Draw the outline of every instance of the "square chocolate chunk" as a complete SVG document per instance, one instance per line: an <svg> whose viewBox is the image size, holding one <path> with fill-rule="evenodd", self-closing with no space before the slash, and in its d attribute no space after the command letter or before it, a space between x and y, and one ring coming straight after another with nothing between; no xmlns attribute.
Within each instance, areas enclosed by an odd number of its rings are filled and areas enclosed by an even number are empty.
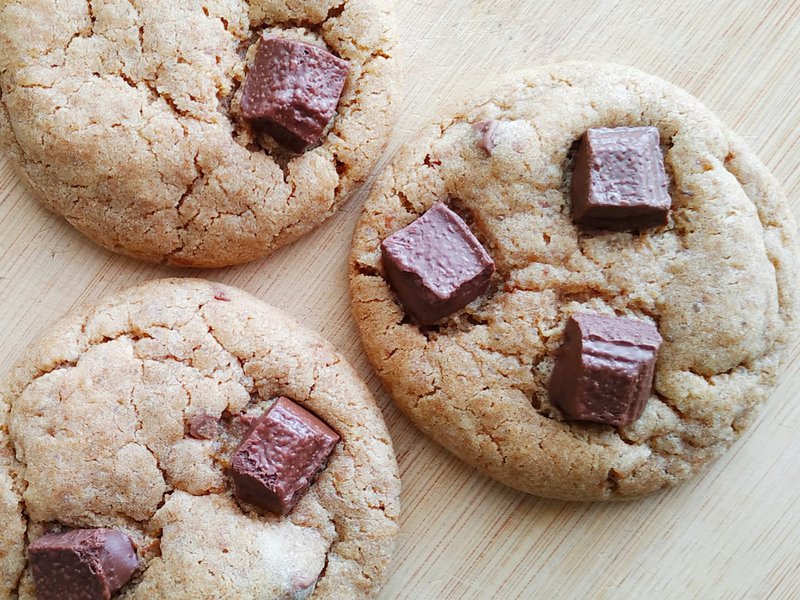
<svg viewBox="0 0 800 600"><path fill-rule="evenodd" d="M383 262L389 282L406 309L417 322L423 325L430 325L461 309L487 290L495 267L492 259L461 218L442 203L437 203L422 216L403 229L386 238L381 245Z"/></svg>
<svg viewBox="0 0 800 600"><path fill-rule="evenodd" d="M571 189L573 219L579 224L590 227L618 230L629 230L666 224L671 202L667 187L667 180L662 153L660 149L658 129L652 127L621 127L615 128L589 129L582 137L576 159Z"/></svg>
<svg viewBox="0 0 800 600"><path fill-rule="evenodd" d="M241 102L244 118L254 121L279 142L294 151L301 152L319 142L327 125L333 119L349 70L348 62L319 47L299 41L274 37L263 37L259 42L254 62L247 75Z"/></svg>
<svg viewBox="0 0 800 600"><path fill-rule="evenodd" d="M138 566L138 559L132 542L126 534L117 530L100 528L75 530L62 533L46 534L31 543L28 550L30 564L38 600L68 600L74 598L90 600L109 600L114 593L126 584Z"/></svg>
<svg viewBox="0 0 800 600"><path fill-rule="evenodd" d="M591 313L583 313L572 316L566 326L564 340L549 383L550 400L562 410L568 419L596 422L619 426L630 424L641 416L651 392L657 352L663 340L654 325L637 319L609 317Z"/></svg>
<svg viewBox="0 0 800 600"><path fill-rule="evenodd" d="M282 516L290 512L328 461L330 455L340 439L339 435L318 418L287 398L281 397L251 426L244 439L233 455L231 466L235 494L241 500L264 508Z"/></svg>

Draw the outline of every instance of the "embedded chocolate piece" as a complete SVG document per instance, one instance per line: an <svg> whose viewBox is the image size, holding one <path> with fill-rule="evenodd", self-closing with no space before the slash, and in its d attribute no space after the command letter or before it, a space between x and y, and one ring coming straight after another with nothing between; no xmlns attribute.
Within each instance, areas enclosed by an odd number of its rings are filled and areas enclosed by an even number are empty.
<svg viewBox="0 0 800 600"><path fill-rule="evenodd" d="M383 262L389 282L408 312L422 325L432 324L464 307L487 290L495 267L492 259L461 218L442 203L437 203L422 216L403 229L386 238L381 245Z"/></svg>
<svg viewBox="0 0 800 600"><path fill-rule="evenodd" d="M488 119L477 122L473 125L473 129L478 136L477 145L485 151L488 156L491 156L495 146L494 137L498 123L492 119Z"/></svg>
<svg viewBox="0 0 800 600"><path fill-rule="evenodd" d="M591 313L583 313L572 316L566 326L564 340L549 383L550 400L560 408L568 419L597 422L618 426L630 424L641 416L651 392L657 352L663 340L654 325L635 319L603 316Z"/></svg>
<svg viewBox="0 0 800 600"><path fill-rule="evenodd" d="M270 511L283 515L288 514L326 464L329 457L340 438L338 434L312 414L288 399L281 396L252 426L235 452L231 461L232 476L236 495L240 500L263 507Z"/></svg>
<svg viewBox="0 0 800 600"><path fill-rule="evenodd" d="M38 600L107 600L118 590L127 583L138 566L138 561L133 544L126 534L117 530L101 528L97 529L82 529L58 533L45 534L30 544L28 551L30 564Z"/></svg>
<svg viewBox="0 0 800 600"><path fill-rule="evenodd" d="M205 413L201 413L190 417L188 425L188 432L191 437L198 439L208 440L213 439L217 436L218 431L219 419L211 415Z"/></svg>
<svg viewBox="0 0 800 600"><path fill-rule="evenodd" d="M274 37L263 37L259 42L254 62L247 75L241 102L242 111L245 118L256 122L277 141L295 151L300 152L319 142L326 127L335 114L349 69L348 63L322 48L299 41Z"/></svg>
<svg viewBox="0 0 800 600"><path fill-rule="evenodd" d="M639 229L650 226L665 225L671 204L662 154L660 149L658 129L652 127L589 129L582 138L576 159L571 189L573 219L576 223L591 227L619 230Z"/></svg>

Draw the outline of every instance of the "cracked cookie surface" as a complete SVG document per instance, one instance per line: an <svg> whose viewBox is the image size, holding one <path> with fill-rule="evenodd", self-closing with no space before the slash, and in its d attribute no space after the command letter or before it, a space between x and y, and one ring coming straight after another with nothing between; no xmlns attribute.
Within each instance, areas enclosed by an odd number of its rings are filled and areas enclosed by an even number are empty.
<svg viewBox="0 0 800 600"><path fill-rule="evenodd" d="M34 598L32 579L25 558L26 543L57 527L115 527L127 533L136 544L141 568L115 598L306 598L354 598L371 597L377 592L394 546L399 508L399 477L390 438L374 400L357 375L332 346L279 311L237 289L199 280L157 280L119 293L90 308L78 310L53 326L22 358L0 388L0 576L0 598ZM257 416L272 399L285 394L332 426L342 438L325 469L286 518L237 503L229 483L227 462L245 430L236 415ZM198 440L189 435L191 420L199 414L219 419L218 436Z"/></svg>
<svg viewBox="0 0 800 600"><path fill-rule="evenodd" d="M11 154L21 174L44 203L92 239L110 249L150 261L208 267L248 262L295 240L329 217L362 180L383 149L394 121L399 72L392 0L317 0L299 3L286 0L217 0L163 3L152 0L7 0L0 3L0 144ZM336 115L322 144L300 155L289 154L265 135L258 135L242 117L239 104L247 63L252 59L258 33L304 40L323 46L349 62L350 70Z"/></svg>
<svg viewBox="0 0 800 600"><path fill-rule="evenodd" d="M686 479L718 457L751 422L776 383L783 352L797 333L798 250L795 224L778 183L744 143L693 97L660 79L620 65L567 63L518 72L433 126L400 153L374 187L354 235L350 266L352 307L367 355L397 404L417 426L456 455L509 486L543 497L583 500L635 498ZM654 321L664 339L659 355L653 391L642 418L621 428L564 421L545 391L569 316L582 310ZM588 127L657 126L670 182L672 208L668 226L636 233L580 230L571 220L569 193L576 143ZM381 240L415 220L437 201L444 201L462 215L497 264L491 291L433 327L419 327L406 316L386 280L379 247ZM486 144L486 119L494 120L492 144Z"/></svg>

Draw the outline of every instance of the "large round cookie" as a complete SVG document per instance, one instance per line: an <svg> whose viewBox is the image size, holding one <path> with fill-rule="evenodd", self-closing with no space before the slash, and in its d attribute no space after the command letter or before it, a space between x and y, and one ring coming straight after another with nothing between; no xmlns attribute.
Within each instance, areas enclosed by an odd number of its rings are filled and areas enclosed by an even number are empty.
<svg viewBox="0 0 800 600"><path fill-rule="evenodd" d="M296 3L288 0L156 1L21 0L0 3L0 144L10 152L20 171L43 202L93 240L113 250L151 261L203 267L222 266L250 261L295 240L329 217L364 178L386 143L393 122L399 72L392 0L316 0ZM259 33L308 41L323 46L349 62L350 70L332 127L318 147L298 155L289 153L266 135L258 135L240 113L241 88Z"/></svg>
<svg viewBox="0 0 800 600"><path fill-rule="evenodd" d="M79 310L52 326L18 363L0 390L0 598L33 598L32 578L26 564L26 544L57 526L119 528L134 539L142 566L118 598L304 598L316 581L313 598L371 598L379 588L396 539L400 481L390 438L374 400L354 371L332 346L281 312L234 288L197 280L154 281L111 296L92 308ZM287 518L255 511L238 503L231 492L226 466L230 448L238 442L236 416L246 411L259 413L268 399L286 395L334 428L342 438L325 468ZM187 431L192 417L204 413L221 418L219 434L208 440L191 438Z"/></svg>
<svg viewBox="0 0 800 600"><path fill-rule="evenodd" d="M350 268L352 305L367 354L395 401L416 425L458 456L506 484L529 493L555 498L589 500L631 498L687 479L720 455L752 421L776 382L783 353L796 330L798 309L796 228L778 184L753 153L694 98L660 79L620 65L567 63L519 72L435 125L402 151L374 188L355 233ZM548 400L547 386L569 315L586 311L639 318L656 324L664 341L658 357L654 388L642 418L621 428L564 421ZM569 191L576 144L587 128L650 125L658 128L673 200L668 226L635 233L580 230L571 220ZM419 327L407 316L387 282L379 245L384 238L413 221L439 200L462 215L497 264L490 291L435 326ZM490 153L486 127L472 127L486 118L497 120Z"/></svg>

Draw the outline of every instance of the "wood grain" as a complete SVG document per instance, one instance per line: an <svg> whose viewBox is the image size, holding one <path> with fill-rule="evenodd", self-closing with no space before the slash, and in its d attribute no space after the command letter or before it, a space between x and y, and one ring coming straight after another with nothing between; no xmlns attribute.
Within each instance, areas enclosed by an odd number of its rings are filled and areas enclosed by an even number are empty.
<svg viewBox="0 0 800 600"><path fill-rule="evenodd" d="M332 340L357 367L379 400L394 438L404 483L404 510L398 551L382 598L446 599L465 598L800 598L800 408L800 345L795 345L783 381L752 430L705 475L677 489L629 504L593 505L540 500L512 491L472 471L420 435L394 408L364 359L349 312L345 268L351 232L363 201L366 185L336 217L305 239L267 259L238 268L200 272L208 278L237 285L282 308ZM610 60L630 64L670 80L698 96L752 145L786 188L795 214L800 216L800 101L800 0L749 1L644 0L398 0L398 22L404 45L407 77L401 117L385 159L428 120L480 84L508 71L535 64L570 59ZM69 307L144 280L169 275L197 275L196 271L168 269L123 258L96 247L34 201L3 156L0 161L0 368L5 372L25 345Z"/></svg>

